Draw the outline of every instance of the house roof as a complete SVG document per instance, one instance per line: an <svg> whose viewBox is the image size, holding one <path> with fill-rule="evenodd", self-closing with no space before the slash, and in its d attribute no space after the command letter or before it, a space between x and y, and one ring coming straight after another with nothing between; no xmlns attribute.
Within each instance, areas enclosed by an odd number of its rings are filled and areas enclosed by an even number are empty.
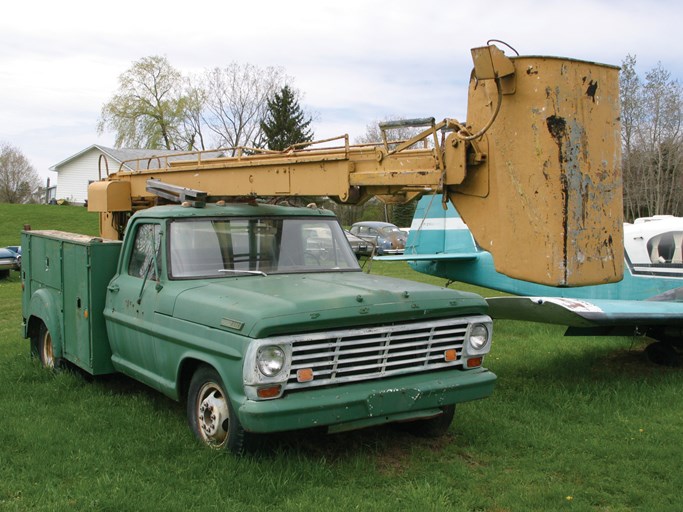
<svg viewBox="0 0 683 512"><path fill-rule="evenodd" d="M152 169L159 168L165 160L172 160L195 159L188 155L186 151L155 149L143 149L111 148L94 144L50 167L49 170L59 173L61 167L78 158L95 148L106 156L109 168L109 172L117 172L123 162L140 159L148 161L139 163L146 169ZM202 158L224 156L223 152L219 151L204 152ZM132 164L123 166L129 170L134 170L135 165L131 163ZM167 158L172 155L179 155L171 158ZM157 157L167 157L162 159Z"/></svg>

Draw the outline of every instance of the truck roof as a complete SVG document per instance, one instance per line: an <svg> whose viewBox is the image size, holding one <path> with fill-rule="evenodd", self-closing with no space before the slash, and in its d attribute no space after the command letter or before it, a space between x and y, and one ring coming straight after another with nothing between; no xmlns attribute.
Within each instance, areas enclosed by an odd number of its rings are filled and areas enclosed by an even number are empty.
<svg viewBox="0 0 683 512"><path fill-rule="evenodd" d="M334 212L320 208L283 206L254 203L222 203L207 203L205 207L197 207L177 205L170 205L158 206L139 211L135 214L135 218L160 218L209 217L232 216L236 217L255 216L263 217L270 216L282 216L299 217L303 216L320 217L335 217Z"/></svg>

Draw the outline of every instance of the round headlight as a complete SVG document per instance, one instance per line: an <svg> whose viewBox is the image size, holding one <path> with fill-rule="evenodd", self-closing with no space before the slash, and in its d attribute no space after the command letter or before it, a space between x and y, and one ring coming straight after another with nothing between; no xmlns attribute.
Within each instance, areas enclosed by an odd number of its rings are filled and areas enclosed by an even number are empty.
<svg viewBox="0 0 683 512"><path fill-rule="evenodd" d="M285 360L285 354L282 348L278 346L266 346L259 348L256 358L256 362L259 370L264 376L271 377L276 376L283 368Z"/></svg>
<svg viewBox="0 0 683 512"><path fill-rule="evenodd" d="M483 324L475 324L471 326L469 340L471 346L476 350L480 350L485 347L488 340L489 334L487 327Z"/></svg>

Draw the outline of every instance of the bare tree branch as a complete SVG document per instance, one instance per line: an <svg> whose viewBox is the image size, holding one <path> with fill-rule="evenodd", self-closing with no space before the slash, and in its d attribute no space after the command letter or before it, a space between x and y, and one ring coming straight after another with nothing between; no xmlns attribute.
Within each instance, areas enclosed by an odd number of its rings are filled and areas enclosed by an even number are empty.
<svg viewBox="0 0 683 512"><path fill-rule="evenodd" d="M28 203L37 201L40 187L40 180L37 173L27 159L20 150L7 144L0 144L0 202L7 203Z"/></svg>
<svg viewBox="0 0 683 512"><path fill-rule="evenodd" d="M680 191L683 184L683 140L681 129L683 118L683 104L680 86L660 64L645 75L645 81L641 82L635 71L636 58L628 55L622 64L621 85L624 197L624 215L629 220L639 217L666 214L681 215L683 206Z"/></svg>
<svg viewBox="0 0 683 512"><path fill-rule="evenodd" d="M264 69L248 64L241 65L234 62L224 68L215 68L205 73L205 88L207 95L203 120L208 128L214 135L214 141L218 147L235 148L242 146L260 147L263 143L263 136L260 124L265 117L268 99L284 85L286 78L283 69L270 67Z"/></svg>

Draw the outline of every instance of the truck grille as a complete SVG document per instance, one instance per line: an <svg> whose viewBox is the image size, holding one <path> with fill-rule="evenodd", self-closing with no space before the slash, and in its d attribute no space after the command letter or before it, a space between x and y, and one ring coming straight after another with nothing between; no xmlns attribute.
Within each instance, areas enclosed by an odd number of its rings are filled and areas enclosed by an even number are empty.
<svg viewBox="0 0 683 512"><path fill-rule="evenodd" d="M468 326L472 318L460 318L334 331L297 336L292 343L292 365L286 389L291 390L381 378L399 374L423 372L449 367L462 366L461 353ZM303 374L312 375L313 379L307 382L299 382L299 371ZM445 353L450 350L458 354L454 360L446 360Z"/></svg>

